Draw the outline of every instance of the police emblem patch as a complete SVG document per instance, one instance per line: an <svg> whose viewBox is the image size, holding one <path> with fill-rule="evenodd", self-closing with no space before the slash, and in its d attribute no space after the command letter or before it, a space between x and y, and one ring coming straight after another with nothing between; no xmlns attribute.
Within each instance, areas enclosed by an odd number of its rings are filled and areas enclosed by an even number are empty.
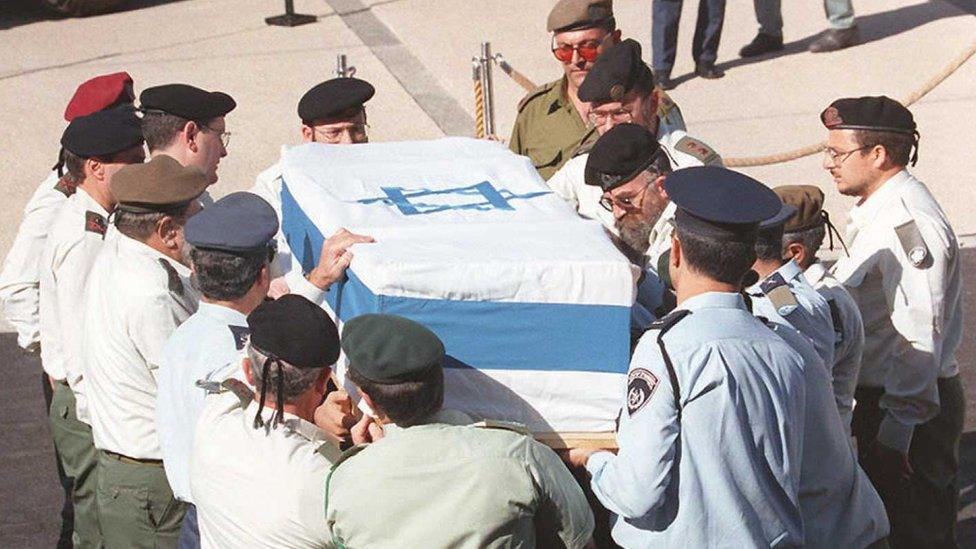
<svg viewBox="0 0 976 549"><path fill-rule="evenodd" d="M659 384L659 380L653 373L646 369L642 368L636 368L628 374L627 397L627 407L629 416L632 416L647 404L656 390Z"/></svg>
<svg viewBox="0 0 976 549"><path fill-rule="evenodd" d="M923 246L917 246L910 251L908 255L910 260L915 267L920 267L924 262L927 256L927 249Z"/></svg>

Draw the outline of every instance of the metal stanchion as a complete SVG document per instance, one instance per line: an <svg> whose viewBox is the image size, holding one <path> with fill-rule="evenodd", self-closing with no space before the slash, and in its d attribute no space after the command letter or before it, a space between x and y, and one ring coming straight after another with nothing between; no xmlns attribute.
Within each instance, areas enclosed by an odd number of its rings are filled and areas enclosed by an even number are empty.
<svg viewBox="0 0 976 549"><path fill-rule="evenodd" d="M481 54L479 58L481 66L481 79L484 97L484 131L486 136L491 136L495 134L492 68L493 59L491 53L491 43L486 41L481 43Z"/></svg>
<svg viewBox="0 0 976 549"><path fill-rule="evenodd" d="M266 24L276 26L294 27L305 24L312 23L317 21L317 17L313 15L295 13L293 0L285 0L285 13L278 16L269 17L265 19Z"/></svg>
<svg viewBox="0 0 976 549"><path fill-rule="evenodd" d="M344 54L338 54L336 60L336 68L335 72L336 76L340 78L353 77L356 73L356 67L347 65L347 56Z"/></svg>
<svg viewBox="0 0 976 549"><path fill-rule="evenodd" d="M484 93L482 78L481 61L477 56L472 59L472 79L474 92L475 110L475 137L480 138L485 138L485 131L484 124L485 116Z"/></svg>

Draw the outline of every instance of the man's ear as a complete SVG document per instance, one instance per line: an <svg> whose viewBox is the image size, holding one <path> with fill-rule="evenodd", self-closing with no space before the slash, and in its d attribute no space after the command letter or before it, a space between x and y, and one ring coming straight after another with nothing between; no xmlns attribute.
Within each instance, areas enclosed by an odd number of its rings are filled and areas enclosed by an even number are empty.
<svg viewBox="0 0 976 549"><path fill-rule="evenodd" d="M324 368L316 380L314 384L314 388L317 393L324 394L327 390L327 383L332 371L331 368Z"/></svg>
<svg viewBox="0 0 976 549"><path fill-rule="evenodd" d="M312 142L316 142L315 136L315 132L313 127L302 123L301 128L302 141L305 143Z"/></svg>
<svg viewBox="0 0 976 549"><path fill-rule="evenodd" d="M677 234L672 234L671 241L671 248L669 265L671 269L678 268L681 266L682 259L682 251L680 241L676 235Z"/></svg>
<svg viewBox="0 0 976 549"><path fill-rule="evenodd" d="M666 175L661 174L652 183L654 191L659 197L663 201L667 201L669 198L666 190L664 186Z"/></svg>
<svg viewBox="0 0 976 549"><path fill-rule="evenodd" d="M808 257L807 251L804 245L799 242L792 242L786 246L784 251L787 256L788 257L796 261L796 263L802 266L806 264Z"/></svg>
<svg viewBox="0 0 976 549"><path fill-rule="evenodd" d="M194 153L198 152L199 148L198 140L200 132L200 129L196 122L192 121L188 121L183 128L182 135L185 140L186 146Z"/></svg>
<svg viewBox="0 0 976 549"><path fill-rule="evenodd" d="M613 44L618 44L621 40L622 33L621 29L615 29L611 34L611 40Z"/></svg>
<svg viewBox="0 0 976 549"><path fill-rule="evenodd" d="M249 357L244 357L241 362L242 369L246 380L249 385L255 386L253 371L253 366Z"/></svg>
<svg viewBox="0 0 976 549"><path fill-rule="evenodd" d="M176 217L167 214L161 219L157 223L156 227L157 235L166 246L172 249L177 249L179 245L178 238L179 232L182 227L177 221Z"/></svg>

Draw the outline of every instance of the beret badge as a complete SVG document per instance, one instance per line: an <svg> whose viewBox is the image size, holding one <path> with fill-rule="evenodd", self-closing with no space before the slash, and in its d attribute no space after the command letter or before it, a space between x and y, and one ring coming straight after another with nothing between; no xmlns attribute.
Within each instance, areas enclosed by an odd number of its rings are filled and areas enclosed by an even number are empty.
<svg viewBox="0 0 976 549"><path fill-rule="evenodd" d="M832 128L843 124L844 122L840 115L839 110L835 107L828 107L824 112L823 117L823 121L824 125L828 128Z"/></svg>
<svg viewBox="0 0 976 549"><path fill-rule="evenodd" d="M625 89L623 85L618 83L613 85L610 89L609 93L610 97L613 101L619 101L624 97Z"/></svg>

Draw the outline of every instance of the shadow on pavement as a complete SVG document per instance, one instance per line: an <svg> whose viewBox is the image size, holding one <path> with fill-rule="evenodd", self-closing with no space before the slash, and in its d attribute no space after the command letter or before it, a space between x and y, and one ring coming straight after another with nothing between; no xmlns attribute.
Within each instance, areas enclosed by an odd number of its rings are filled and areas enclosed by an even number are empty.
<svg viewBox="0 0 976 549"><path fill-rule="evenodd" d="M929 0L918 4L902 7L879 13L856 17L856 23L860 29L861 45L888 38L908 31L934 21L945 18L963 16L967 14L976 15L976 0ZM774 53L750 58L738 58L716 64L718 69L727 70L755 63L806 52L810 44L820 36L820 32L806 37L785 43L784 49ZM676 85L697 77L692 71L673 78ZM788 36L789 22L785 23ZM824 29L828 24L824 18Z"/></svg>
<svg viewBox="0 0 976 549"><path fill-rule="evenodd" d="M50 10L44 8L39 0L0 0L5 4L0 15L0 30L8 29L41 21L56 20L63 17ZM183 1L181 0L130 0L107 13L114 13L130 11ZM97 17L97 14L90 17Z"/></svg>

